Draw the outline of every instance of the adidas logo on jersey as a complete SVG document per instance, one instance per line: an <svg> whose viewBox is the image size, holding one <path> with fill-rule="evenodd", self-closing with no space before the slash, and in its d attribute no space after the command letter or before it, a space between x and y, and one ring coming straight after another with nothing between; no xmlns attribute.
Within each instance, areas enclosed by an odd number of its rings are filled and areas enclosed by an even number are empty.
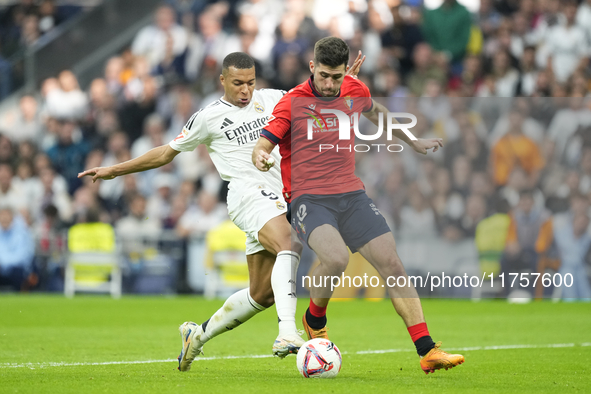
<svg viewBox="0 0 591 394"><path fill-rule="evenodd" d="M223 129L228 126L233 124L235 122L233 122L229 119L228 118L224 118L224 119L221 129Z"/></svg>

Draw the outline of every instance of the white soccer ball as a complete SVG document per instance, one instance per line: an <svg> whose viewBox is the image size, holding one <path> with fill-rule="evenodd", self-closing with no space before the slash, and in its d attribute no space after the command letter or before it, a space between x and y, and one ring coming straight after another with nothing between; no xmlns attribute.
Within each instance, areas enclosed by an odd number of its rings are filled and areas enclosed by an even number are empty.
<svg viewBox="0 0 591 394"><path fill-rule="evenodd" d="M267 168L271 168L274 165L275 161L273 157L268 158L270 159L263 160Z"/></svg>
<svg viewBox="0 0 591 394"><path fill-rule="evenodd" d="M333 378L338 374L341 368L342 360L341 353L336 345L329 340L319 338L315 338L303 344L300 348L297 355L297 367L300 373L306 378Z"/></svg>

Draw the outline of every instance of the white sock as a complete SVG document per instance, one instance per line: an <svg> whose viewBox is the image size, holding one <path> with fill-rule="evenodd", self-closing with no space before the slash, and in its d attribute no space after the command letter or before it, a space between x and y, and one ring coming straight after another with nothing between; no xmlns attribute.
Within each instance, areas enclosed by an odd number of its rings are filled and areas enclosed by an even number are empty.
<svg viewBox="0 0 591 394"><path fill-rule="evenodd" d="M297 304L296 289L296 276L300 258L299 254L292 251L280 251L277 256L272 272L271 279L271 283L274 295L275 303L279 320L279 335L293 334L297 332L295 321L295 316Z"/></svg>
<svg viewBox="0 0 591 394"><path fill-rule="evenodd" d="M252 299L249 293L249 288L245 288L233 294L227 299L222 307L212 315L212 317L208 320L204 334L201 336L200 341L204 343L218 335L233 329L267 308L262 306Z"/></svg>

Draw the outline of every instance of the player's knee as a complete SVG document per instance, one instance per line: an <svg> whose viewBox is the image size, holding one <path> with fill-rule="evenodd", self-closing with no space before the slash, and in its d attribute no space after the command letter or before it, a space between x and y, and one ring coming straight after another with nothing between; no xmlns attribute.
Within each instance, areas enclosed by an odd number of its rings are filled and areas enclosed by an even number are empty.
<svg viewBox="0 0 591 394"><path fill-rule="evenodd" d="M386 269L388 272L390 276L398 277L399 276L405 276L406 274L404 267L399 257L397 256L392 256L394 257L388 259L386 265Z"/></svg>
<svg viewBox="0 0 591 394"><path fill-rule="evenodd" d="M344 253L338 254L340 253L336 253L324 259L320 262L327 267L331 275L339 275L344 272L347 267L349 261L349 257L348 253L344 254Z"/></svg>

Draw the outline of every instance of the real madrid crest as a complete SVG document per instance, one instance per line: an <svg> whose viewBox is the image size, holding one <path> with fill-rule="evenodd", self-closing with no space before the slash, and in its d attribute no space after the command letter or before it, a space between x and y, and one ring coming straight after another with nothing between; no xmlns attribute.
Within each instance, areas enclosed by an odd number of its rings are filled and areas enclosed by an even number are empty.
<svg viewBox="0 0 591 394"><path fill-rule="evenodd" d="M255 101L254 106L255 110L260 113L263 113L264 112L264 108L260 103L256 102Z"/></svg>
<svg viewBox="0 0 591 394"><path fill-rule="evenodd" d="M284 210L286 208L284 203L280 202L281 201L276 201L276 207L281 210Z"/></svg>

